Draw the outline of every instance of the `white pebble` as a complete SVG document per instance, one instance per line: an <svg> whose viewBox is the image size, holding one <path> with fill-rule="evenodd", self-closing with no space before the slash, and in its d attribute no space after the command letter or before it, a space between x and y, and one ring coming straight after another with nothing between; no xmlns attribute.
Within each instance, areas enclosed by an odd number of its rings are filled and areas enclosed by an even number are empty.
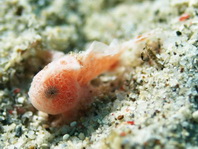
<svg viewBox="0 0 198 149"><path fill-rule="evenodd" d="M198 110L196 111L192 114L193 119L197 122L198 122Z"/></svg>
<svg viewBox="0 0 198 149"><path fill-rule="evenodd" d="M83 133L81 133L78 135L79 139L84 140L85 136Z"/></svg>
<svg viewBox="0 0 198 149"><path fill-rule="evenodd" d="M64 142L65 141L69 139L68 138L71 136L69 134L65 134L63 137Z"/></svg>
<svg viewBox="0 0 198 149"><path fill-rule="evenodd" d="M41 148L44 149L45 149L49 148L48 144L41 144Z"/></svg>
<svg viewBox="0 0 198 149"><path fill-rule="evenodd" d="M17 101L19 102L17 103L22 103L26 100L25 99L24 97L19 97Z"/></svg>
<svg viewBox="0 0 198 149"><path fill-rule="evenodd" d="M29 131L28 133L28 137L31 139L35 139L36 137L35 132L33 131Z"/></svg>

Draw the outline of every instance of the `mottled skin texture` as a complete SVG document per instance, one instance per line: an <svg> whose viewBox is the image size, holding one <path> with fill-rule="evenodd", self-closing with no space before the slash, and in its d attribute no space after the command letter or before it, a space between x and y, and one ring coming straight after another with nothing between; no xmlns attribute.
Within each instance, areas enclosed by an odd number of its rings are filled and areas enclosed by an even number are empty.
<svg viewBox="0 0 198 149"><path fill-rule="evenodd" d="M111 69L119 60L120 55L122 52L121 48L117 46L108 46L102 43L94 42L86 52L79 54L72 54L63 56L60 58L53 61L46 66L34 77L28 94L29 94L30 100L34 107L43 112L54 115L61 114L62 118L65 122L69 122L75 119L78 111L81 106L91 103L91 96L94 94L93 89L89 82L100 74L106 71Z"/></svg>

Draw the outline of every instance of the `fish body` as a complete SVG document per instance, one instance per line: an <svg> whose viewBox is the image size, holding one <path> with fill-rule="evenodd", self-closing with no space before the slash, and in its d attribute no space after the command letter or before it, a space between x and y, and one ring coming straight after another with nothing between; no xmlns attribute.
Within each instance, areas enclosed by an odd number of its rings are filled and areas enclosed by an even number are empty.
<svg viewBox="0 0 198 149"><path fill-rule="evenodd" d="M65 119L71 116L71 112L77 111L82 104L87 104L91 101L89 100L93 93L90 93L92 88L89 82L102 73L111 69L119 60L122 50L117 46L109 46L99 42L93 42L87 51L77 54L69 54L55 60L50 63L46 66L39 72L35 76L32 81L31 86L28 93L30 98L30 100L34 107L43 112L54 115L60 114L64 115Z"/></svg>
<svg viewBox="0 0 198 149"><path fill-rule="evenodd" d="M60 115L64 121L69 122L75 119L78 111L80 107L91 103L94 100L90 100L94 95L93 88L89 82L99 75L115 67L119 63L122 53L126 50L130 48L134 43L141 42L147 38L147 34L146 36L141 36L133 40L126 42L122 44L114 44L107 45L103 43L94 41L87 50L81 53L75 54L71 54L63 55L59 53L57 55L61 58L57 58L56 53L54 53L55 60L54 60L46 66L39 72L35 76L32 81L31 86L28 93L31 102L35 108L46 113L54 115Z"/></svg>

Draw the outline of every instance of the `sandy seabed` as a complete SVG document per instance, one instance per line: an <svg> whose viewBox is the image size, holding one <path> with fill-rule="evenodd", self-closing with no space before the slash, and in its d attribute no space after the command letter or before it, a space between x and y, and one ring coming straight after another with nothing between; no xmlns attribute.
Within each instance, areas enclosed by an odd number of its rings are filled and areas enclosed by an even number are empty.
<svg viewBox="0 0 198 149"><path fill-rule="evenodd" d="M64 0L51 1L49 0L13 0L4 0L0 2L0 148L5 149L46 149L50 148L55 149L63 148L74 149L148 149L181 149L190 148L194 149L198 148L198 97L197 93L198 89L198 76L197 72L198 60L198 0L171 0L167 1L155 0L114 1L97 0L99 1L83 0L70 1ZM46 57L42 54L44 50L53 50L62 51L66 53L70 51L78 52L86 49L89 44L96 40L109 44L115 39L122 43L148 32L150 33L147 42L143 42L133 46L123 55L120 70L99 76L95 81L101 84L113 83L121 70L123 73L120 85L109 93L105 93L100 97L93 97L97 100L85 111L83 116L67 125L59 127L51 127L48 114L36 111L29 101L27 93L33 76L47 64Z"/></svg>

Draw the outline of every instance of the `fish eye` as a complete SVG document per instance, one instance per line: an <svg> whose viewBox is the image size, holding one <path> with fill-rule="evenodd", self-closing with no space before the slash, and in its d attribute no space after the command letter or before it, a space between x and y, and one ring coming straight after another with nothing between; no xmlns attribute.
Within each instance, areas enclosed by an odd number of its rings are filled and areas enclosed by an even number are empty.
<svg viewBox="0 0 198 149"><path fill-rule="evenodd" d="M49 99L54 99L52 98L56 97L59 92L58 88L54 86L52 86L48 87L45 91L45 97Z"/></svg>

